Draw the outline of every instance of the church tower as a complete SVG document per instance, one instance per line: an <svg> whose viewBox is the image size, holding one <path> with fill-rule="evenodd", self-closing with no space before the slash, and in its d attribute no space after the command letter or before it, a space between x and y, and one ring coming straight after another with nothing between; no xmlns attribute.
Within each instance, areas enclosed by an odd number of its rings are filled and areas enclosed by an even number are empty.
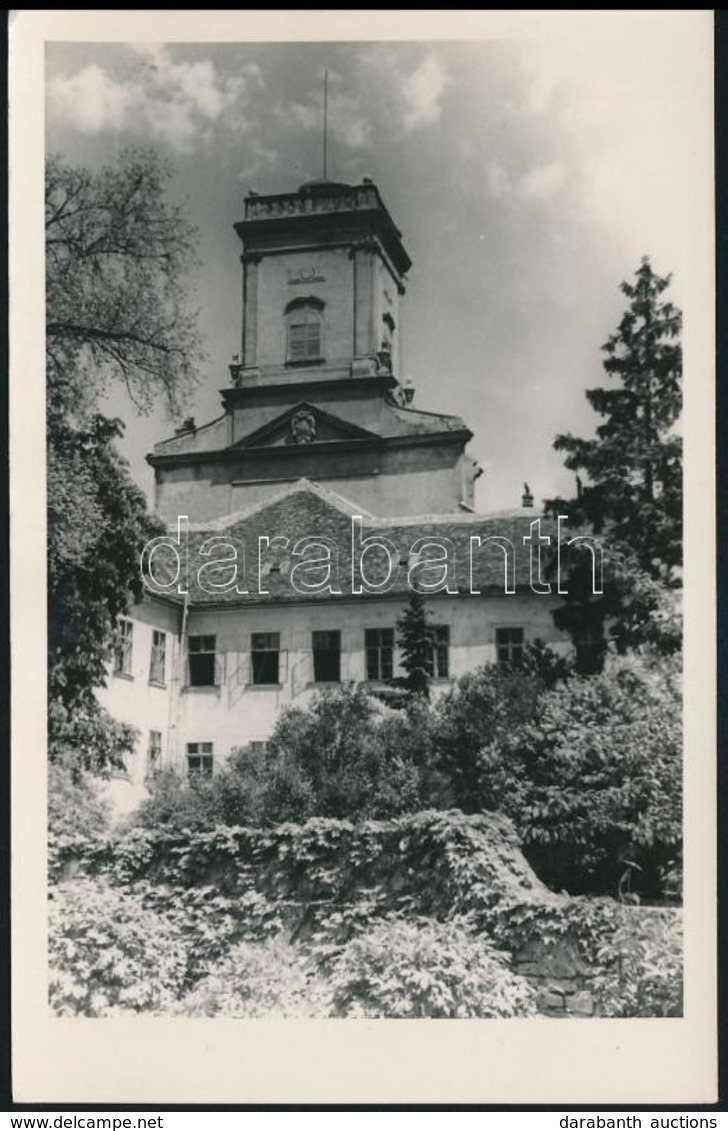
<svg viewBox="0 0 728 1131"><path fill-rule="evenodd" d="M225 415L199 429L190 422L147 457L156 470L156 509L171 523L182 512L198 523L224 516L264 500L285 485L305 477L333 489L374 515L411 515L472 510L476 465L463 449L472 435L461 418L419 411L412 406L414 390L401 376L401 302L411 261L376 185L368 178L356 186L324 179L304 184L295 192L273 195L249 194L244 203L244 218L234 227L242 243L242 328L240 352L230 367L231 384L221 392Z"/></svg>

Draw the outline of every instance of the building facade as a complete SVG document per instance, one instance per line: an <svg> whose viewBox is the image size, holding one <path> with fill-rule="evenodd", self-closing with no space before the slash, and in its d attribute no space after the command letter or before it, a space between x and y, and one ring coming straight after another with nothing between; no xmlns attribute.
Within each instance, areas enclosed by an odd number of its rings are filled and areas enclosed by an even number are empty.
<svg viewBox="0 0 728 1131"><path fill-rule="evenodd" d="M190 419L147 457L155 470L155 506L171 532L152 549L145 563L148 596L120 626L114 668L99 698L115 717L139 727L139 744L117 793L134 805L160 765L173 765L184 773L212 774L236 747L264 744L281 709L291 704L304 706L321 687L363 681L375 688L401 673L394 626L415 586L426 595L439 630L431 671L435 692L478 664L514 662L525 644L538 639L564 650L569 644L554 628L551 612L558 598L544 580L531 497L511 512L488 516L474 513L474 484L480 470L465 448L472 435L462 418L415 409L413 385L401 379L401 318L409 256L375 185L367 180L356 186L320 180L283 196L247 196L243 221L234 227L242 242L242 336L222 398L223 415L200 428Z"/></svg>

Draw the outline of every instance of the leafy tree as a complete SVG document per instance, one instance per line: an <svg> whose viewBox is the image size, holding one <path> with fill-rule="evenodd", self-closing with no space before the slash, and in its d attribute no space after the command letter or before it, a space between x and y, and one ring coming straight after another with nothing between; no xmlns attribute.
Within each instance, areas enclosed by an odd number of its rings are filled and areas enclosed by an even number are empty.
<svg viewBox="0 0 728 1131"><path fill-rule="evenodd" d="M121 155L116 165L93 172L51 156L46 165L46 271L47 445L50 752L53 758L75 751L83 765L97 769L120 762L133 743L133 731L112 722L95 701L94 690L104 682L117 617L140 595L138 563L142 546L162 528L147 513L145 497L133 483L115 445L123 430L122 422L106 418L98 409L111 384L122 382L137 410L147 411L160 399L172 414L179 409L192 381L200 346L185 286L185 273L193 261L193 231L164 194L170 170L154 152L128 150Z"/></svg>
<svg viewBox="0 0 728 1131"><path fill-rule="evenodd" d="M125 612L131 600L140 598L139 553L145 542L163 530L162 524L147 513L144 495L131 481L125 464L111 442L123 432L121 423L96 414L85 428L57 427L48 455L48 490L49 530L48 563L50 614L49 623L49 685L51 698L75 703L88 691L103 684L117 616Z"/></svg>
<svg viewBox="0 0 728 1131"><path fill-rule="evenodd" d="M201 349L185 280L195 260L194 245L195 234L179 207L170 203L165 192L173 170L154 150L126 149L115 164L96 171L67 164L60 156L49 156L46 167L45 204L46 263L46 338L48 394L52 421L56 413L82 415L96 407L100 396L115 382L121 381L139 411L148 411L160 398L172 412L178 411L191 382Z"/></svg>
<svg viewBox="0 0 728 1131"><path fill-rule="evenodd" d="M555 448L566 453L566 466L577 473L577 496L569 500L555 499L547 502L547 511L568 515L571 525L604 537L607 544L604 595L594 595L591 580L591 563L585 555L570 554L567 604L555 613L556 626L569 631L577 644L577 658L582 672L599 670L605 651L604 624L612 621L612 633L621 651L644 641L643 630L662 601L660 587L679 587L682 556L682 471L681 438L673 431L681 411L682 352L680 342L681 312L662 296L671 280L657 276L645 256L632 283L622 282L621 289L630 302L615 333L603 344L605 372L618 381L617 387L588 389L587 401L603 419L593 439L581 439L569 434L556 436ZM656 641L668 650L675 644L673 638Z"/></svg>
<svg viewBox="0 0 728 1131"><path fill-rule="evenodd" d="M498 747L509 732L532 719L537 701L544 688L544 681L539 675L528 672L504 670L496 665L486 665L460 677L450 691L437 703L434 713L432 740L443 772L453 792L455 804L466 813L477 812L483 809L482 768L480 754L484 746L493 743Z"/></svg>
<svg viewBox="0 0 728 1131"><path fill-rule="evenodd" d="M614 658L599 676L573 679L538 698L532 719L489 742L479 755L481 805L511 816L524 842L525 853L543 880L552 886L577 893L623 894L625 878L630 889L652 897L664 894L665 876L679 863L681 844L682 729L679 667L672 658L649 662L637 656Z"/></svg>
<svg viewBox="0 0 728 1131"><path fill-rule="evenodd" d="M398 642L401 651L403 668L407 674L401 684L411 693L429 697L429 678L432 674L433 652L436 641L436 629L431 620L431 616L422 596L417 590L413 590L406 608L397 622Z"/></svg>
<svg viewBox="0 0 728 1131"><path fill-rule="evenodd" d="M434 751L430 711L422 701L411 704L407 712L389 709L360 687L326 692L316 697L309 709L289 708L280 715L265 754L252 754L244 747L234 752L225 767L211 781L183 783L173 774L162 774L155 783L151 798L141 806L136 819L145 826L212 828L220 824L265 825L291 821L302 822L313 816L356 819L368 817L383 818L431 807L442 808L451 804L451 793Z"/></svg>

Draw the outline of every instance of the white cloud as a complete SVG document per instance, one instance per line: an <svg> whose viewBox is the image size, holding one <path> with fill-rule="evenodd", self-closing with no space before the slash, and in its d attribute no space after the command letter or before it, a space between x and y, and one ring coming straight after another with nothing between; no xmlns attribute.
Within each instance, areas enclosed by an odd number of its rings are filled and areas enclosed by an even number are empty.
<svg viewBox="0 0 728 1131"><path fill-rule="evenodd" d="M48 93L49 111L53 117L64 119L72 123L80 132L95 133L104 128L121 129L132 113L138 101L138 94L133 88L120 86L101 68L94 63L66 79L56 78L49 83Z"/></svg>
<svg viewBox="0 0 728 1131"><path fill-rule="evenodd" d="M566 168L559 160L535 167L516 177L499 159L490 159L485 166L486 183L491 197L497 200L513 202L540 203L548 201L559 191L566 181Z"/></svg>
<svg viewBox="0 0 728 1131"><path fill-rule="evenodd" d="M545 117L549 128L559 128L571 152L569 179L575 190L572 201L591 222L612 233L625 259L650 252L657 268L679 262L685 251L685 218L696 210L693 153L702 145L695 129L695 106L700 90L698 79L710 83L710 73L692 38L681 36L677 12L640 19L636 13L632 27L621 17L610 26L599 22L572 40L546 38L523 46L523 66L530 82L523 110Z"/></svg>
<svg viewBox="0 0 728 1131"><path fill-rule="evenodd" d="M442 108L442 97L447 86L451 80L443 64L436 54L430 53L404 83L403 94L406 106L404 121L406 127L411 128L437 121L440 116Z"/></svg>
<svg viewBox="0 0 728 1131"><path fill-rule="evenodd" d="M352 148L363 148L369 143L371 132L371 124L361 108L358 100L350 95L337 92L328 96L328 130L330 136ZM275 113L278 119L306 130L323 131L323 108L322 97L317 100L306 103L292 103L277 107Z"/></svg>
<svg viewBox="0 0 728 1131"><path fill-rule="evenodd" d="M139 44L130 47L139 62L133 73L118 77L94 63L69 76L55 76L48 85L48 113L52 119L85 133L127 130L146 133L180 151L192 151L196 142L207 137L210 124L221 122L238 133L249 125L241 109L241 98L249 87L262 85L261 69L255 64L245 65L230 76L221 74L211 59L175 61L167 47L159 44Z"/></svg>
<svg viewBox="0 0 728 1131"><path fill-rule="evenodd" d="M566 170L563 164L557 160L550 163L534 168L520 178L517 187L517 193L523 200L544 201L550 199L564 184L566 177Z"/></svg>

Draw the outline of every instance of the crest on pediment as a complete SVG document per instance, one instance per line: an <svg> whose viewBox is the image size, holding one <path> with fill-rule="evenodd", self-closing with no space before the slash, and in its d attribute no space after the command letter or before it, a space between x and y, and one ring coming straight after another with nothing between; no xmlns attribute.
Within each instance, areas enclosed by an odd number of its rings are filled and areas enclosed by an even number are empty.
<svg viewBox="0 0 728 1131"><path fill-rule="evenodd" d="M305 444L313 442L316 438L316 421L312 412L307 409L301 409L292 416L290 423L290 428L291 438L294 444Z"/></svg>
<svg viewBox="0 0 728 1131"><path fill-rule="evenodd" d="M376 438L374 433L358 425L305 402L300 402L280 415L241 439L236 446L246 447L295 446L317 444L324 442L346 441L366 439L371 440Z"/></svg>

